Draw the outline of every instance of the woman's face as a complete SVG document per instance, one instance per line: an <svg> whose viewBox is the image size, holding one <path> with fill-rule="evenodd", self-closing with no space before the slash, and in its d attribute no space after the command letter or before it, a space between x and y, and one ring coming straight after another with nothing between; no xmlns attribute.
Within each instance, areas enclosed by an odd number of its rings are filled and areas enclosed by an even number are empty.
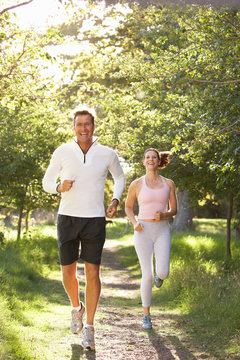
<svg viewBox="0 0 240 360"><path fill-rule="evenodd" d="M146 153L144 157L143 164L145 166L146 170L154 170L158 169L158 167L160 163L160 161L156 152L151 150Z"/></svg>

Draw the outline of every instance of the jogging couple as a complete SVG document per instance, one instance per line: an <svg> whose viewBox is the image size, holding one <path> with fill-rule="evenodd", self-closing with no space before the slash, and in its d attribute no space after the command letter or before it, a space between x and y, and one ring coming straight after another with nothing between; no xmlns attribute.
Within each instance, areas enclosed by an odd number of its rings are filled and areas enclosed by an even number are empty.
<svg viewBox="0 0 240 360"><path fill-rule="evenodd" d="M94 319L101 291L100 272L101 257L105 239L105 227L104 190L105 182L108 171L112 174L114 181L113 199L106 211L106 215L110 218L117 216L117 208L124 188L125 180L123 171L115 151L98 143L98 139L93 136L95 130L94 115L87 110L76 111L73 120L73 127L75 135L73 142L61 145L54 151L48 168L43 179L43 189L50 193L61 193L61 199L58 214L57 228L59 255L63 284L72 306L72 312L71 331L77 334L82 332L82 348L93 350L95 346L94 335ZM167 219L176 214L177 206L174 183L170 180L158 175L158 168L165 167L169 161L169 152L161 153L154 149L149 149L145 152L143 161L146 171L146 175L134 181L130 186L126 203L126 213L133 225L135 246L139 259L142 271L141 294L144 313L143 320L143 328L148 329L152 327L150 314L153 274L152 256L154 251L156 260L156 274L154 281L156 286L160 287L169 274L171 238ZM77 276L77 263L80 249L80 258L84 261L86 281L85 294L85 305L79 300L79 288ZM139 205L139 212L137 221L133 212L133 205L137 198ZM86 311L86 322L83 326L83 316Z"/></svg>

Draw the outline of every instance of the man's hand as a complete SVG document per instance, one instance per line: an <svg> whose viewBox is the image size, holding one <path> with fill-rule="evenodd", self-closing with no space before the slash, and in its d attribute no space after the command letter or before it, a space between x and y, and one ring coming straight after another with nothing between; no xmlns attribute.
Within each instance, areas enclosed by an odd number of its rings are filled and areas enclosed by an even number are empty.
<svg viewBox="0 0 240 360"><path fill-rule="evenodd" d="M76 181L74 180L65 180L58 186L57 191L61 193L61 192L65 192L70 190L71 189L73 184Z"/></svg>
<svg viewBox="0 0 240 360"><path fill-rule="evenodd" d="M112 218L116 216L117 214L117 209L118 201L119 200L115 199L111 202L113 203L109 206L108 205L107 212L107 216L110 218Z"/></svg>

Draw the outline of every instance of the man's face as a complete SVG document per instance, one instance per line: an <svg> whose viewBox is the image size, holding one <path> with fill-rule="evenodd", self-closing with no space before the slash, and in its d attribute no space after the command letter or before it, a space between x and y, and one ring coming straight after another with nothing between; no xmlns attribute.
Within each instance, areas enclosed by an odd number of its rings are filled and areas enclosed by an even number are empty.
<svg viewBox="0 0 240 360"><path fill-rule="evenodd" d="M93 134L95 127L92 123L91 118L89 115L80 115L76 117L74 126L74 130L77 137L77 141L79 145L90 145L92 144L92 140Z"/></svg>

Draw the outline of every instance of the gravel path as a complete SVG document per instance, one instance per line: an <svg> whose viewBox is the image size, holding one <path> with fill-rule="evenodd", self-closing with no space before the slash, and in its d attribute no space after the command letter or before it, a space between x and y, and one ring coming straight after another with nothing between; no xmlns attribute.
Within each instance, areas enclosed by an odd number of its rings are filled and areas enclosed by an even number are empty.
<svg viewBox="0 0 240 360"><path fill-rule="evenodd" d="M183 333L176 325L177 315L171 314L165 314L159 310L152 310L152 317L153 329L146 331L142 330L141 324L142 318L141 308L136 307L136 291L139 291L139 279L130 278L126 269L123 268L117 259L115 253L114 241L106 241L103 258L101 275L102 281L102 292L96 318L96 350L84 352L82 349L79 341L72 345L72 360L88 359L93 360L119 360L123 359L130 360L134 359L141 360L202 360L204 359L213 360L217 359L192 348L189 344L187 335ZM83 268L80 264L79 269L79 276L83 276Z"/></svg>

